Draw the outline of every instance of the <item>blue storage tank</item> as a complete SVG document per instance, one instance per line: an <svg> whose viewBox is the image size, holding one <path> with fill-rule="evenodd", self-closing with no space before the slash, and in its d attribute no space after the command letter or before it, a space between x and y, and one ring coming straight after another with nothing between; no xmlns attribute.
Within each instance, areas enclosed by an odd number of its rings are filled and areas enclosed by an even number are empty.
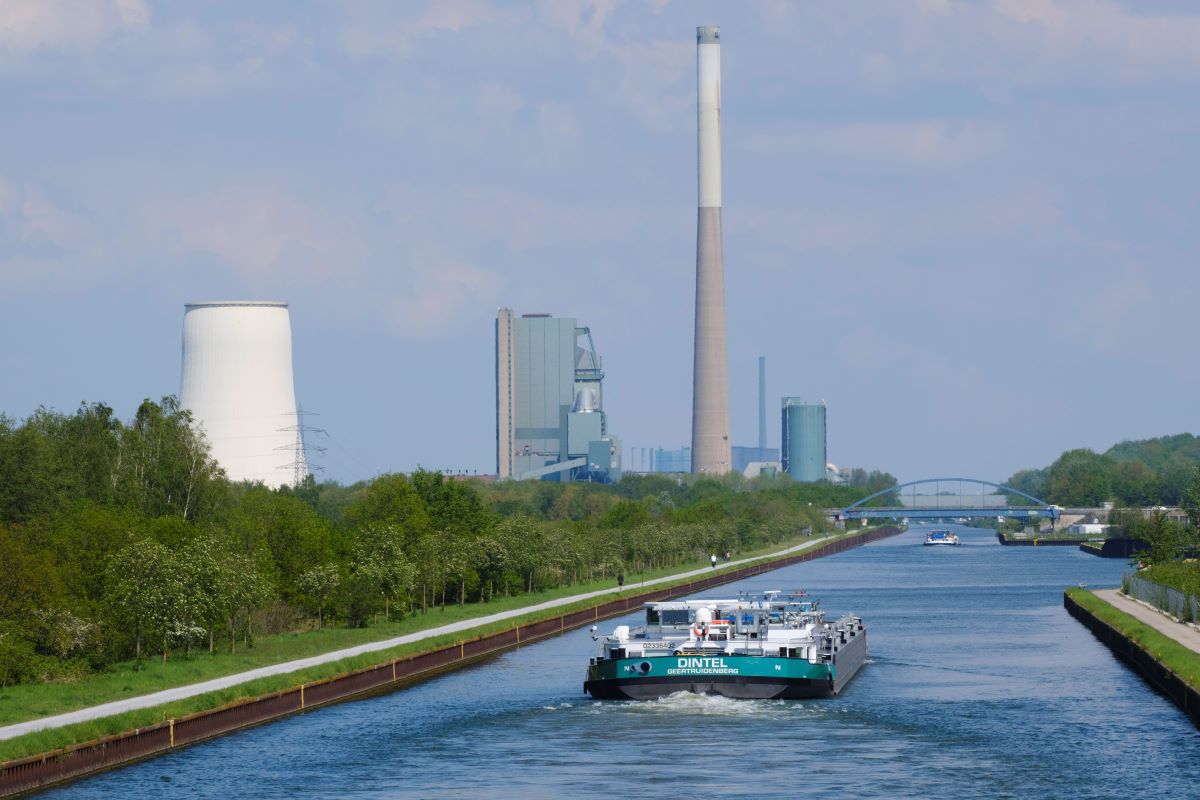
<svg viewBox="0 0 1200 800"><path fill-rule="evenodd" d="M817 482L825 479L827 457L826 424L826 407L824 401L816 404L805 403L798 397L784 397L782 401L782 461L784 472L799 482Z"/></svg>

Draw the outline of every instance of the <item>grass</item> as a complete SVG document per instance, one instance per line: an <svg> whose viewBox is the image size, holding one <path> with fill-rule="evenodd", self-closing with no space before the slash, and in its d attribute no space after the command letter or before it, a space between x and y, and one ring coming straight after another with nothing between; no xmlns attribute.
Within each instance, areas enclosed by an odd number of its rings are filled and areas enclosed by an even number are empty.
<svg viewBox="0 0 1200 800"><path fill-rule="evenodd" d="M1200 596L1200 563L1193 561L1178 561L1156 564L1142 572L1138 576L1175 589L1184 593Z"/></svg>
<svg viewBox="0 0 1200 800"><path fill-rule="evenodd" d="M1192 688L1200 690L1200 655L1185 646L1125 613L1086 590L1078 588L1067 589L1067 594L1080 605L1127 637L1178 676Z"/></svg>
<svg viewBox="0 0 1200 800"><path fill-rule="evenodd" d="M189 660L147 663L141 672L134 671L132 663L123 664L112 672L91 676L74 684L45 684L11 687L0 693L0 723L9 724L73 710L299 658L410 633L461 620L535 604L551 599L613 587L612 579L507 598L484 604L468 604L363 629L329 628L325 630L260 638L253 651L244 655L195 655ZM605 602L608 598L593 598L495 623L245 683L179 701L25 735L0 741L0 762L46 752L266 694L479 637L530 622L558 616ZM707 564L698 562L645 574L646 579L697 569ZM804 542L802 538L739 556L753 559ZM628 576L626 592L638 592L643 575ZM688 583L690 577L654 586L658 589ZM864 532L860 529L833 536L836 540Z"/></svg>

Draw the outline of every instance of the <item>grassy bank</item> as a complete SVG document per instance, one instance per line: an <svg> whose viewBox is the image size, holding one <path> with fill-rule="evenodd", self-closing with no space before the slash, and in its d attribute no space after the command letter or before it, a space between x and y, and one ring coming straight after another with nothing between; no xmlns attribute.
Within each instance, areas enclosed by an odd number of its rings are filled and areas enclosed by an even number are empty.
<svg viewBox="0 0 1200 800"><path fill-rule="evenodd" d="M332 629L293 636L270 637L256 648L265 654L248 656L240 668L226 668L226 662L205 654L174 668L169 661L157 675L128 672L144 679L140 690L126 690L119 673L99 676L73 685L44 685L15 688L33 690L22 696L10 696L14 688L0 695L4 715L9 723L63 712L262 666L430 628L465 618L482 616L555 598L611 587L610 580L592 585L578 585L569 589L510 598L507 605L497 602L460 608L457 618L449 609L363 630ZM0 741L0 762L33 755L231 703L438 648L511 628L514 624L538 621L594 605L601 600L595 598L471 629L288 673L255 680L233 687L162 705ZM806 541L802 538L743 557L772 553ZM642 576L629 576L627 591L637 592ZM655 586L665 588L688 583L688 577ZM114 696L101 697L100 691L120 692ZM843 538L863 532L856 530L833 538ZM677 567L668 571L671 575L688 569ZM40 707L53 711L34 711Z"/></svg>
<svg viewBox="0 0 1200 800"><path fill-rule="evenodd" d="M1200 690L1200 655L1165 635L1118 609L1086 590L1072 587L1066 592L1075 602L1120 632L1173 672L1194 689Z"/></svg>
<svg viewBox="0 0 1200 800"><path fill-rule="evenodd" d="M1200 596L1200 563L1193 561L1178 561L1155 564L1138 574L1138 576L1175 589L1186 594Z"/></svg>
<svg viewBox="0 0 1200 800"><path fill-rule="evenodd" d="M538 604L555 599L614 587L611 578L539 592L498 598L488 603L455 604L388 622L381 621L364 628L335 627L258 637L252 648L239 650L235 655L223 650L213 654L193 651L190 658L179 652L164 663L155 655L139 664L134 661L119 662L102 673L90 674L71 682L24 684L0 688L0 726L35 719L231 675L263 667L418 632L448 624ZM637 588L638 582L707 566L699 562L628 577L627 586ZM772 553L803 542L799 539L763 550Z"/></svg>

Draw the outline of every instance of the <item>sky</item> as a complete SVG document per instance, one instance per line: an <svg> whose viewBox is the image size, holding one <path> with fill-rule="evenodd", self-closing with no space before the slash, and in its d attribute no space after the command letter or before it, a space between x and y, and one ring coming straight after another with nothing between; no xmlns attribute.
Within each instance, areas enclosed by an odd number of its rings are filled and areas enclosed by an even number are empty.
<svg viewBox="0 0 1200 800"><path fill-rule="evenodd" d="M695 26L721 25L725 256L733 444L757 444L757 356L766 356L770 446L778 446L780 396L827 401L830 461L891 472L904 480L953 475L994 480L1053 461L1063 450L1197 430L1200 170L1200 9L1192 2L1036 0L817 2L241 2L184 3L149 0L0 0L0 412L20 420L42 405L70 413L82 401L104 401L127 419L142 399L178 393L183 305L196 300L265 299L290 303L297 398L326 432L322 477L348 482L415 468L495 472L494 320L497 307L575 317L590 328L604 363L609 425L628 449L689 443L696 220Z"/></svg>

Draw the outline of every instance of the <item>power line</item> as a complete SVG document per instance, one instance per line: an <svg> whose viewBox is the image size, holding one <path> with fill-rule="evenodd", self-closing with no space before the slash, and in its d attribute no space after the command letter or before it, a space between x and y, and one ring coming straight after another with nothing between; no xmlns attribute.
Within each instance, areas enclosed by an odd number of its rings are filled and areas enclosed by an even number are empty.
<svg viewBox="0 0 1200 800"><path fill-rule="evenodd" d="M291 451L294 455L291 464L280 465L277 469L291 469L293 474L292 488L299 487L307 476L315 472L324 471L324 466L314 463L308 457L309 451L324 454L327 448L308 443L307 434L313 434L328 437L327 431L321 428L310 426L305 423L305 417L320 415L315 412L308 412L298 403L296 412L286 412L284 416L295 416L297 425L276 429L280 432L294 432L295 438L294 443L277 447L274 449Z"/></svg>

